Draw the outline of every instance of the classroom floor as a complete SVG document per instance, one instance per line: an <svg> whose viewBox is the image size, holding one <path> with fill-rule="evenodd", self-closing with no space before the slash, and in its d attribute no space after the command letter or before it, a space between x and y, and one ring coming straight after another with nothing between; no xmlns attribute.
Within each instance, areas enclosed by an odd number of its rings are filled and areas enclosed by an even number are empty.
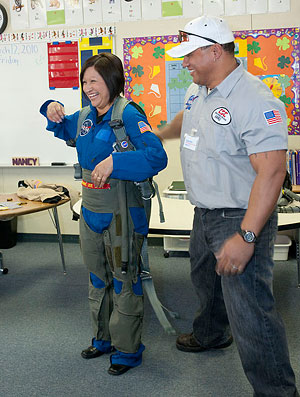
<svg viewBox="0 0 300 397"><path fill-rule="evenodd" d="M1 360L0 377L0 397L64 397L97 397L101 396L118 397L170 397L252 397L252 390L243 372L235 344L226 349L199 353L182 353L175 348L176 336L166 334L157 319L147 297L145 299L145 315L143 342L146 347L142 365L119 377L113 377L107 374L109 355L90 360L83 360L80 355L81 350L89 346L92 338L89 317L87 295L87 272L81 261L78 243L64 243L67 275L63 275L59 252L58 243L34 242L18 242L14 248L3 250L5 265L9 270L8 275L0 275ZM189 278L189 258L185 256L172 256L164 259L162 246L149 246L151 269L158 295L164 305L180 313L180 319L169 319L177 332L190 332L194 313L197 307L197 300ZM274 291L278 308L286 325L291 361L300 386L300 340L299 336L300 322L300 290L296 286L297 271L295 259L291 258L285 262L276 262L274 273Z"/></svg>

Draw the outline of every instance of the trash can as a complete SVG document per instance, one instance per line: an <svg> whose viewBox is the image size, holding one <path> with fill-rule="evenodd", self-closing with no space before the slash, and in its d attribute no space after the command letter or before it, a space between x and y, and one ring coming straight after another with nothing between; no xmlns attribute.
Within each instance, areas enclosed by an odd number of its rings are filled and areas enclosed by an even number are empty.
<svg viewBox="0 0 300 397"><path fill-rule="evenodd" d="M16 245L17 239L17 217L13 217L8 219L2 220L0 220L0 248L4 249L11 248Z"/></svg>

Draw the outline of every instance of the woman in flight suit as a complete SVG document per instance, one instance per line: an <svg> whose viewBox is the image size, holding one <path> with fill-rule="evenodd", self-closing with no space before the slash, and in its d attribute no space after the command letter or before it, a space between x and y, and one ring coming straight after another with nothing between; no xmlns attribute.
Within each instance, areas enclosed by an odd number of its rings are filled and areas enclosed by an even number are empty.
<svg viewBox="0 0 300 397"><path fill-rule="evenodd" d="M130 141L136 150L118 152L113 149L116 139L113 129L109 126L114 103L124 91L125 78L122 63L118 57L109 53L101 53L88 59L82 67L80 78L83 92L90 102L90 112L82 123L76 142L78 160L83 170L82 193L82 205L80 221L80 239L83 258L89 272L89 302L94 335L91 346L81 352L81 356L86 359L94 358L114 351L110 358L111 364L107 372L112 375L121 375L133 367L140 365L142 361L142 353L145 348L141 341L143 313L143 292L139 271L141 246L148 231L148 222L139 188L136 183L153 176L166 167L167 163L166 154L159 139L153 134L143 111L133 102L128 104L123 111L123 122ZM80 110L70 115L65 115L64 106L56 101L49 100L42 105L40 111L48 120L47 130L54 132L54 136L66 141L75 138Z"/></svg>

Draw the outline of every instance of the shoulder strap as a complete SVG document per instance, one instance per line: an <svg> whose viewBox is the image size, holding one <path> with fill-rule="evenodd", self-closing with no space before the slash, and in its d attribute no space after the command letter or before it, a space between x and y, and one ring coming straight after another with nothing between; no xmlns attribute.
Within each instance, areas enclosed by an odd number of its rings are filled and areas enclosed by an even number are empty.
<svg viewBox="0 0 300 397"><path fill-rule="evenodd" d="M136 150L135 149L134 145L131 143L127 134L123 120L123 114L125 107L132 101L130 101L123 97L120 96L116 98L113 106L111 120L109 123L110 127L112 128L116 138L116 142L114 145L114 149L119 152L130 151Z"/></svg>
<svg viewBox="0 0 300 397"><path fill-rule="evenodd" d="M91 110L89 105L80 110L77 125L77 130L75 138L71 139L69 139L66 143L68 146L75 147L78 136L79 136L82 124L85 119L90 112Z"/></svg>
<svg viewBox="0 0 300 397"><path fill-rule="evenodd" d="M123 121L123 113L125 108L130 102L130 101L123 97L119 96L115 101L112 112L111 120L109 124L113 130L117 140L120 141L125 139L127 135L125 127Z"/></svg>

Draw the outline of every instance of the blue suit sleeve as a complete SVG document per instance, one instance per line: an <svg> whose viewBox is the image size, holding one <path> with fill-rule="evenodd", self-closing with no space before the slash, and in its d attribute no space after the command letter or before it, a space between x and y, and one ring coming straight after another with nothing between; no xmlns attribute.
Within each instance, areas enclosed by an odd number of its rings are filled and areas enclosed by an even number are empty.
<svg viewBox="0 0 300 397"><path fill-rule="evenodd" d="M159 138L153 133L145 115L141 114L134 106L127 105L123 113L123 121L125 126L126 132L136 149L135 151L121 152L112 153L113 159L113 171L110 177L125 180L130 180L139 182L155 175L167 166L167 156Z"/></svg>
<svg viewBox="0 0 300 397"><path fill-rule="evenodd" d="M54 132L54 136L65 141L76 137L77 127L77 123L79 115L79 111L75 112L74 114L65 116L64 120L60 123L56 123L51 121L47 118L47 108L50 103L54 100L48 100L41 106L40 111L41 114L46 117L47 123L46 130Z"/></svg>

